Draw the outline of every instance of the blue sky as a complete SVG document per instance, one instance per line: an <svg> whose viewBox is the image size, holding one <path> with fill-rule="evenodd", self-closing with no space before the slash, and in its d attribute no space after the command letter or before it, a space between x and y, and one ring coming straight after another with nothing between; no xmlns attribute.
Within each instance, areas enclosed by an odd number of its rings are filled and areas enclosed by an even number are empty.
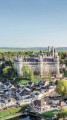
<svg viewBox="0 0 67 120"><path fill-rule="evenodd" d="M59 46L67 46L67 0L0 0L0 47L44 47L50 45L52 45L56 47Z"/></svg>

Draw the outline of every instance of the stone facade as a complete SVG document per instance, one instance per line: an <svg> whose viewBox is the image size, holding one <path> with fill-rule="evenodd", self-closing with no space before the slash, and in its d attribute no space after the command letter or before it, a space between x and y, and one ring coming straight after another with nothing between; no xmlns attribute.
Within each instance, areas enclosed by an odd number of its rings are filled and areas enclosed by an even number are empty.
<svg viewBox="0 0 67 120"><path fill-rule="evenodd" d="M38 56L36 57L32 56L34 57L26 57L26 58L19 55L16 55L14 58L14 65L16 70L18 74L19 75L23 75L23 74L22 70L23 66L29 66L33 71L34 72L40 73L38 74L42 77L45 75L43 74L49 73L47 74L51 74L57 77L59 77L60 74L59 69L59 58L58 54L54 48L55 47L50 47L49 45L48 49L48 53L44 54L44 53L40 51L38 54Z"/></svg>

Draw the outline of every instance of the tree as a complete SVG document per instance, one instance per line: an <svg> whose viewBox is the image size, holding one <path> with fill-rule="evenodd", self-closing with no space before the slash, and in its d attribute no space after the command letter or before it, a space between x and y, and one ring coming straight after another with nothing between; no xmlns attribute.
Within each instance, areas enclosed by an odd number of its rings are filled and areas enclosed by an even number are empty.
<svg viewBox="0 0 67 120"><path fill-rule="evenodd" d="M6 76L7 76L8 71L10 68L10 66L5 66L3 69L3 75Z"/></svg>
<svg viewBox="0 0 67 120"><path fill-rule="evenodd" d="M31 81L32 80L34 75L33 76L33 72L31 68L28 75L28 77Z"/></svg>
<svg viewBox="0 0 67 120"><path fill-rule="evenodd" d="M3 76L7 78L13 78L14 77L16 73L13 67L9 66L5 66L2 71L3 72Z"/></svg>
<svg viewBox="0 0 67 120"><path fill-rule="evenodd" d="M31 80L33 79L33 73L32 69L28 66L23 66L22 70L23 74L23 78L24 77Z"/></svg>
<svg viewBox="0 0 67 120"><path fill-rule="evenodd" d="M67 95L67 80L60 80L56 86L56 91L60 94L64 96L65 95Z"/></svg>

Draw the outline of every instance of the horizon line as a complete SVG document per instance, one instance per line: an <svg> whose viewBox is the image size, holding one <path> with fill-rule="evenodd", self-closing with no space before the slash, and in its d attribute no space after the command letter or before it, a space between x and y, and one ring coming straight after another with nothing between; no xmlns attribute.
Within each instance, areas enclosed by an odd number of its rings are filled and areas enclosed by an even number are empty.
<svg viewBox="0 0 67 120"><path fill-rule="evenodd" d="M40 47L42 46L38 47L33 47L35 46L31 47L0 47L0 49L3 48L19 48L21 49L24 48L22 49L27 48L48 48L48 46ZM66 48L67 46L55 46L57 47L53 46L55 48ZM51 45L50 47L52 47Z"/></svg>

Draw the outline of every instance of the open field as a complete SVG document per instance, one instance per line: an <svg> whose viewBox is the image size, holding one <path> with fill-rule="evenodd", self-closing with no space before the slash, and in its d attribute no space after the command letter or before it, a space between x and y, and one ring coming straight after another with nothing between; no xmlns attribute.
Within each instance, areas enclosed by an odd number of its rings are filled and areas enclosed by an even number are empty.
<svg viewBox="0 0 67 120"><path fill-rule="evenodd" d="M6 52L19 52L30 51L34 51L35 53L40 51L41 50L44 52L45 52L49 51L44 49L42 50L43 49L10 49L6 48L8 49L0 49L0 51L1 53ZM67 52L67 50L58 50L57 49L58 53Z"/></svg>
<svg viewBox="0 0 67 120"><path fill-rule="evenodd" d="M23 52L27 50L23 50L15 49L0 49L0 51L1 53L6 52Z"/></svg>

